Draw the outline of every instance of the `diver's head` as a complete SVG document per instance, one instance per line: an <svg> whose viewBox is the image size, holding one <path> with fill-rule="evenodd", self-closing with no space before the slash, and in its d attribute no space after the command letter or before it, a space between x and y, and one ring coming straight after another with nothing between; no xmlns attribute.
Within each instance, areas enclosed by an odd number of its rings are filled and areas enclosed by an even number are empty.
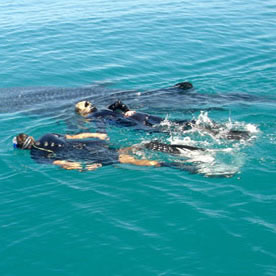
<svg viewBox="0 0 276 276"><path fill-rule="evenodd" d="M35 141L33 137L23 133L20 134L13 138L13 144L15 148L26 149L31 149L31 148Z"/></svg>
<svg viewBox="0 0 276 276"><path fill-rule="evenodd" d="M91 113L97 111L97 109L91 102L87 101L82 101L78 102L75 106L75 111L82 116L86 116Z"/></svg>

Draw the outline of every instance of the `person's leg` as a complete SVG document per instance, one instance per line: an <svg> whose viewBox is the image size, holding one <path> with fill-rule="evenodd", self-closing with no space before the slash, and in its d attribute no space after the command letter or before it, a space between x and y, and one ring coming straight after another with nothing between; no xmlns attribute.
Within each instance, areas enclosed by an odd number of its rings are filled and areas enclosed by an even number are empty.
<svg viewBox="0 0 276 276"><path fill-rule="evenodd" d="M153 166L160 167L161 165L161 163L157 161L151 160L142 159L142 160L134 158L133 156L126 154L120 154L119 157L119 162L123 164L131 164L139 166Z"/></svg>

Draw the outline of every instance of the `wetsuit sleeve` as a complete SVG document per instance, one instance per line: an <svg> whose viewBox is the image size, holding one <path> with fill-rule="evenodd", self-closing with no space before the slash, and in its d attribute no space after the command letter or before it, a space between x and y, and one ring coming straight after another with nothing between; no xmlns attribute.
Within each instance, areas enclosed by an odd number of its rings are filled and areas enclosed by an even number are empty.
<svg viewBox="0 0 276 276"><path fill-rule="evenodd" d="M106 131L106 124L111 125L128 127L137 125L138 124L134 121L124 117L124 115L110 110L103 110L92 114L88 117L95 125L97 131L100 132L105 133Z"/></svg>

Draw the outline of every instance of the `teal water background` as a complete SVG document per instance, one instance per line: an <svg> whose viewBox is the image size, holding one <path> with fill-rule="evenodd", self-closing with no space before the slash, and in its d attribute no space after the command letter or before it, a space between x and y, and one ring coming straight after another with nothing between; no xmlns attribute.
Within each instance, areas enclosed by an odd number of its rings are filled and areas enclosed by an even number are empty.
<svg viewBox="0 0 276 276"><path fill-rule="evenodd" d="M192 82L195 88L193 93L209 95L208 102L190 105L184 94L177 97L176 108L160 98L143 99L141 110L174 117L198 117L203 107L219 107L221 102L215 102L217 97L240 93L256 97L232 101L228 97L221 105L223 110L209 110L208 117L223 122L231 121L255 127L258 131L255 138L244 144L227 144L227 147L238 148L237 159L230 159L242 164L232 178L212 178L168 168L153 169L119 165L102 168L94 172L84 173L62 170L54 167L37 165L27 153L13 150L10 139L22 130L37 137L47 132L67 132L68 125L62 120L65 114L62 110L50 116L27 115L20 112L1 112L0 135L0 275L270 275L276 275L276 215L276 167L276 122L275 107L276 67L276 1L176 1L161 0L77 1L9 1L0 2L0 88L43 87L79 87L94 84L121 90L133 89L141 92L171 86L180 81L187 80ZM127 144L129 140L142 139L142 135L126 131L109 129L111 140ZM1 96L10 96L12 91L0 89ZM139 108L139 97L132 99L133 105ZM169 112L162 114L165 106ZM195 109L189 113L190 107Z"/></svg>

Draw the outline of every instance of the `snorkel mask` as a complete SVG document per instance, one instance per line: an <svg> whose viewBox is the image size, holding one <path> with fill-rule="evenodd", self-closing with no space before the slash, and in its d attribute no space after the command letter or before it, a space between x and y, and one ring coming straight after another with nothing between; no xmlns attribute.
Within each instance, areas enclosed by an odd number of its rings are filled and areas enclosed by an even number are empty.
<svg viewBox="0 0 276 276"><path fill-rule="evenodd" d="M82 102L78 102L75 106L75 111L79 114L83 116L85 116L89 115L89 114L94 112L98 110L97 109L95 105L94 105L88 101L80 101Z"/></svg>
<svg viewBox="0 0 276 276"><path fill-rule="evenodd" d="M90 111L91 113L97 111L97 109L95 105L87 101L85 101L84 106L87 108L90 104Z"/></svg>
<svg viewBox="0 0 276 276"><path fill-rule="evenodd" d="M21 144L22 143L18 143L18 141L17 136L13 138L13 147L15 148L28 149L33 141L32 137L27 135L26 136L26 137L23 143Z"/></svg>

